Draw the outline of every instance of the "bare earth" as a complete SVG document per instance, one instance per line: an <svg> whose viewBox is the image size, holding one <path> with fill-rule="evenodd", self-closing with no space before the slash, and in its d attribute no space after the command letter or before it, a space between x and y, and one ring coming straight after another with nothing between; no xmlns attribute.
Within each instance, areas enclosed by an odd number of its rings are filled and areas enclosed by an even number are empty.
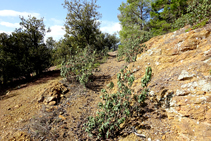
<svg viewBox="0 0 211 141"><path fill-rule="evenodd" d="M12 140L10 141L45 140L71 141L82 140L90 140L82 128L87 117L91 115L95 115L97 104L100 100L100 91L110 80L115 78L120 69L125 65L128 65L124 61L118 62L115 57L109 57L106 63L102 64L95 72L91 82L87 85L87 89L73 81L67 82L60 77L58 71L56 71L50 75L45 76L33 82L22 85L16 89L10 90L4 95L0 97L0 140L5 141ZM148 105L143 110L143 116L135 119L131 119L131 127L129 127L125 128L121 135L120 135L113 140L137 141L153 139L154 140L174 140L174 138L177 134L171 127L171 122L166 118L165 111L156 107L150 100L147 100ZM52 89L57 89L54 87L63 87L63 85L69 90L64 94L59 94L59 98L56 102L56 104L50 105L50 103L46 104L44 101L38 102L42 94L49 95ZM140 137L130 132L132 127L138 128L140 133L146 137Z"/></svg>

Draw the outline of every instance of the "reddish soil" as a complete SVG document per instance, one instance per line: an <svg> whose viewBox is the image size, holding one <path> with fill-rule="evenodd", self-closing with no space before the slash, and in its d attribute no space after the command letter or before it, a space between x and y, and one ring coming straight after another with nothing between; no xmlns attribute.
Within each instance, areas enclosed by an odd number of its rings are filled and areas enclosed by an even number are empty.
<svg viewBox="0 0 211 141"><path fill-rule="evenodd" d="M73 81L68 82L61 78L58 71L53 68L41 78L37 79L32 82L24 84L18 87L8 90L7 94L0 97L0 139L5 141L9 140L13 141L30 140L43 140L47 141L54 140L62 141L77 140L94 140L89 138L82 127L88 116L92 116L95 115L97 108L97 104L100 100L100 90L106 86L112 78L115 78L120 69L127 65L124 61L118 62L115 57L109 57L106 63L100 65L99 69L93 73L92 82L88 83L86 88L82 86L77 82ZM149 140L147 138L164 140L174 140L173 137L177 134L171 130L168 121L165 116L165 111L161 110L148 100L148 105L144 108L142 117L133 119L128 124L132 126L125 128L125 129L120 136L114 139L129 140ZM51 87L58 82L66 85L69 90L60 101L57 105L50 106L43 103L38 103L39 95L45 90ZM130 132L127 131L133 126L139 128L145 134L146 138L141 138L135 135L131 136ZM168 135L172 135L172 138Z"/></svg>

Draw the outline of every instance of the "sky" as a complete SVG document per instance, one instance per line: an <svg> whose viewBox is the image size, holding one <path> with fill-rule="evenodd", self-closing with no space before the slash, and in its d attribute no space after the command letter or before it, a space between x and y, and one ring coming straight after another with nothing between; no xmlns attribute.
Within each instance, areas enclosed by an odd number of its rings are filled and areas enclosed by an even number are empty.
<svg viewBox="0 0 211 141"><path fill-rule="evenodd" d="M53 39L58 41L58 40L62 38L65 33L64 28L65 19L68 12L67 9L64 9L62 4L64 3L64 0L0 0L0 33L4 32L9 34L15 30L15 28L19 28L20 27L19 22L20 24L21 19L18 17L23 16L27 19L29 15L34 16L39 19L44 17L44 23L46 27L46 28L50 27L51 31L50 33L47 33L45 39L47 39L47 37L53 37ZM102 14L102 18L100 19L101 23L100 29L102 32L106 32L112 34L121 30L121 27L118 20L117 15L121 13L118 11L118 7L120 6L122 2L126 2L126 0L98 0L97 3L101 8L97 10Z"/></svg>

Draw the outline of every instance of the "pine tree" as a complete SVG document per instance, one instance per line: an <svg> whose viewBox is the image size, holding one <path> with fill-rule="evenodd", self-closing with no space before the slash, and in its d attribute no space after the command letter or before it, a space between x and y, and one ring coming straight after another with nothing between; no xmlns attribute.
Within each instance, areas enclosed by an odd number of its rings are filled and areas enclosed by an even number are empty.
<svg viewBox="0 0 211 141"><path fill-rule="evenodd" d="M127 2L125 4L124 2L119 6L120 15L118 15L118 18L122 27L122 29L120 32L121 42L124 42L125 38L127 41L127 39L134 38L142 36L147 33L148 29L147 30L146 24L150 17L150 13L149 13L151 9L149 0L127 0Z"/></svg>
<svg viewBox="0 0 211 141"><path fill-rule="evenodd" d="M79 47L84 48L88 45L93 45L96 40L96 36L101 33L99 31L99 27L100 23L99 20L101 16L97 10L99 7L100 6L96 5L96 0L91 0L91 2L84 0L83 1L79 0L69 0L71 1L65 0L64 7L65 8L69 11L68 12L66 19L65 28L67 35L72 36L74 37L74 41Z"/></svg>

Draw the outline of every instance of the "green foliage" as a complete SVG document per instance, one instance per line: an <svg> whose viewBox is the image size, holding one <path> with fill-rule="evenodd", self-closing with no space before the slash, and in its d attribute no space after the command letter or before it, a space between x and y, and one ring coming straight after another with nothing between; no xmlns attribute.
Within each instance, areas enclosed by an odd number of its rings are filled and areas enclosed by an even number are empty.
<svg viewBox="0 0 211 141"><path fill-rule="evenodd" d="M208 21L208 19L206 17L204 20L200 22L189 28L184 31L187 32L191 30L192 30L203 27L204 26L205 26Z"/></svg>
<svg viewBox="0 0 211 141"><path fill-rule="evenodd" d="M151 67L147 67L146 70L145 75L142 79L141 81L142 83L142 87L148 86L147 85L151 79L152 71Z"/></svg>
<svg viewBox="0 0 211 141"><path fill-rule="evenodd" d="M94 68L98 68L100 65L100 63L95 63L94 66Z"/></svg>
<svg viewBox="0 0 211 141"><path fill-rule="evenodd" d="M89 46L85 47L87 48L82 49L78 47L73 56L72 54L67 62L63 62L62 65L61 72L61 76L66 77L66 78L72 75L76 75L76 78L80 83L81 84L85 86L85 85L89 80L89 76L93 75L92 74L92 70L93 70L95 66L94 67L95 61L95 55L96 51L93 51L91 47Z"/></svg>
<svg viewBox="0 0 211 141"><path fill-rule="evenodd" d="M126 3L122 2L122 3L119 8L118 8L121 13L118 17L120 21L122 26L125 27L131 28L131 29L135 27L133 26L138 26L140 30L143 30L146 23L146 21L149 17L149 13L151 8L150 7L150 1L148 0L132 0L134 1L128 0Z"/></svg>
<svg viewBox="0 0 211 141"><path fill-rule="evenodd" d="M76 45L80 47L80 48L84 48L89 45L94 45L94 44L96 40L96 36L100 34L99 26L100 24L99 20L101 16L97 10L99 7L100 6L96 5L96 0L92 0L91 2L84 0L83 1L79 0L69 0L71 1L65 0L64 5L63 3L64 7L65 8L69 11L68 12L66 19L65 28L67 35L68 35L72 36Z"/></svg>
<svg viewBox="0 0 211 141"><path fill-rule="evenodd" d="M187 10L188 12L188 24L194 25L192 24L197 23L206 18L210 18L211 16L211 1L209 0L193 0L190 4Z"/></svg>
<svg viewBox="0 0 211 141"><path fill-rule="evenodd" d="M207 18L202 21L194 25L192 28L193 29L201 28L201 27L205 26L209 19Z"/></svg>
<svg viewBox="0 0 211 141"><path fill-rule="evenodd" d="M120 42L120 39L115 35L117 34L111 34L113 35L106 33L100 33L100 34L96 36L96 41L94 45L95 45L95 47L98 51L100 50L104 51L105 50L112 50L110 49L116 50L119 42Z"/></svg>
<svg viewBox="0 0 211 141"><path fill-rule="evenodd" d="M63 39L61 39L57 42L56 42L54 46L56 47L53 49L54 53L53 52L54 61L54 65L57 65L62 63L63 61L66 62L69 57L74 54L75 49L72 45L71 38L67 38L67 37Z"/></svg>
<svg viewBox="0 0 211 141"><path fill-rule="evenodd" d="M88 122L84 124L85 126L85 131L91 136L95 136L99 139L112 138L114 138L115 134L120 130L120 125L127 122L129 119L129 117L133 117L136 113L136 116L140 114L140 108L144 102L147 95L148 91L146 88L147 83L148 83L151 78L151 73L152 71L150 67L148 67L145 75L144 80L145 80L146 77L148 81L144 82L144 88L141 94L135 94L133 90L129 88L132 86L132 85L135 79L133 75L129 70L128 71L126 66L124 70L123 68L120 73L117 74L118 83L117 81L118 92L113 94L109 94L105 89L102 89L103 96L102 94L101 98L105 101L98 104L99 110L97 113L96 117L90 117L88 118ZM113 82L107 85L109 89L112 89L114 86Z"/></svg>
<svg viewBox="0 0 211 141"><path fill-rule="evenodd" d="M144 45L140 45L142 41L140 38L136 38L136 39L133 40L133 39L130 40L124 43L124 44L119 47L118 52L118 60L120 60L124 57L126 62L135 62L138 54L140 54L144 51L146 51L146 46Z"/></svg>
<svg viewBox="0 0 211 141"><path fill-rule="evenodd" d="M149 24L152 30L150 31L152 32L154 36L161 35L169 32L172 31L172 24L179 25L183 24L181 22L184 22L184 19L180 19L180 22L179 22L175 23L176 20L182 16L182 15L187 13L187 8L188 4L187 1L189 0L170 0L172 1L164 0L156 0L152 2L151 7L152 5L152 10L150 13L151 18Z"/></svg>
<svg viewBox="0 0 211 141"><path fill-rule="evenodd" d="M153 1L145 0L129 0L126 2L121 4L119 8L120 14L118 18L123 29L119 32L120 34L121 44L119 53L122 57L125 42L130 42L131 39L142 38L142 43L149 40L151 37L168 33L179 29L189 24L194 27L192 29L203 27L207 23L211 16L211 1L209 0L151 0Z"/></svg>
<svg viewBox="0 0 211 141"><path fill-rule="evenodd" d="M32 17L30 15L28 19L24 19L24 17L21 17L21 21L20 24L22 27L20 30L28 35L29 41L30 51L32 51L31 56L33 60L33 64L34 64L33 68L36 72L37 76L38 75L45 69L50 66L50 64L51 58L50 60L51 55L49 50L44 42L44 37L47 32L50 32L50 29L46 29L44 24L43 19L37 19L36 17Z"/></svg>
<svg viewBox="0 0 211 141"><path fill-rule="evenodd" d="M19 78L25 76L28 80L30 77L30 73L36 72L37 76L38 75L51 64L51 49L47 47L43 40L46 32L45 26L43 22L43 19L37 19L34 17L30 17L30 15L28 19L21 18L20 26L21 24L22 28L15 30L12 34L8 35L5 33L1 33L0 36L0 78L3 82L3 84L5 84L9 81L11 81L15 78Z"/></svg>
<svg viewBox="0 0 211 141"><path fill-rule="evenodd" d="M118 50L118 60L123 60L121 59L125 58L126 62L132 62L136 61L136 56L141 53L145 50L145 46L140 46L140 44L149 40L152 36L147 26L147 21L150 15L151 6L150 5L150 0L137 0L129 1L129 0L125 3L123 2L118 9L119 9L120 13L120 15L118 15L118 18L122 27L122 30L120 31L121 45L119 45Z"/></svg>
<svg viewBox="0 0 211 141"><path fill-rule="evenodd" d="M193 0L191 1L190 1L187 9L187 13L183 15L176 20L175 24L173 24L173 27L178 29L179 28L184 27L184 26L189 24L191 25L195 25L191 28L195 29L201 27L203 27L211 16L211 1L207 0Z"/></svg>
<svg viewBox="0 0 211 141"><path fill-rule="evenodd" d="M122 27L122 29L120 32L121 43L124 44L122 43L126 42L132 38L137 38L137 37L142 39L142 43L148 40L146 35L149 35L150 33L146 25L147 23L147 21L150 15L150 13L149 13L151 9L150 4L150 0L137 0L129 1L129 0L125 3L123 2L118 9L120 11L120 15L118 15L118 18Z"/></svg>

